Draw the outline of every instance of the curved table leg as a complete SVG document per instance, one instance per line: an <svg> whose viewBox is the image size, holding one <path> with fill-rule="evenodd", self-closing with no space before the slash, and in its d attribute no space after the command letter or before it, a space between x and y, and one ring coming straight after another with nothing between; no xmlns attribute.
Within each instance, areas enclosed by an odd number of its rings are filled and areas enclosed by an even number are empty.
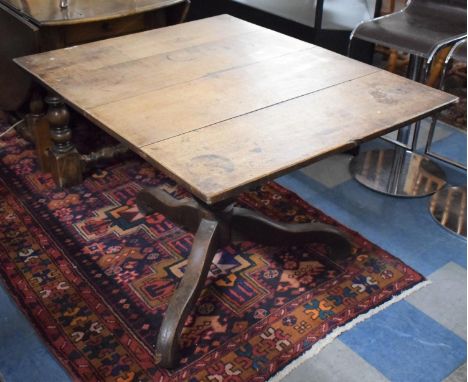
<svg viewBox="0 0 468 382"><path fill-rule="evenodd" d="M188 262L184 275L177 289L171 299L163 320L161 328L158 336L156 348L156 359L162 367L171 368L177 366L180 357L179 350L179 341L180 334L186 319L204 286L212 260L220 244L220 223L215 220L202 219L195 236Z"/></svg>
<svg viewBox="0 0 468 382"><path fill-rule="evenodd" d="M140 191L137 196L136 202L141 212L147 215L157 212L167 217L176 224L187 228L190 232L195 233L199 226L201 220L205 215L196 201L191 199L183 200L179 200L173 197L168 193L157 187L152 187L150 188L146 188Z"/></svg>
<svg viewBox="0 0 468 382"><path fill-rule="evenodd" d="M235 207L233 210L231 220L233 235L238 240L243 238L247 238L256 242L268 245L285 245L300 244L312 242L318 242L327 244L332 250L332 254L333 258L345 258L351 253L351 245L349 239L345 234L334 227L323 223L283 223L275 221L258 213L247 209Z"/></svg>
<svg viewBox="0 0 468 382"><path fill-rule="evenodd" d="M159 188L143 189L137 196L137 204L144 214L149 214L158 211L176 223L196 233L184 275L177 289L171 299L164 317L157 340L155 357L158 364L165 368L173 368L178 365L179 357L179 338L184 324L204 285L213 258L217 250L231 241L248 238L254 241L270 245L285 245L312 242L321 242L331 246L333 258L347 257L352 249L347 236L333 227L322 223L292 224L276 222L255 212L241 208L233 207L224 203L212 206L202 205L194 200L177 200Z"/></svg>

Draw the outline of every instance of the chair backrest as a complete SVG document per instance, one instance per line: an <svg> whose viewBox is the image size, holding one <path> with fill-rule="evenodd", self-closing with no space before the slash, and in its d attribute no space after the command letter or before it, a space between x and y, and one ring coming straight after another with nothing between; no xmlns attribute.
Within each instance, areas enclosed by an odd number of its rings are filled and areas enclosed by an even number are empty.
<svg viewBox="0 0 468 382"><path fill-rule="evenodd" d="M453 28L460 29L464 24L464 28L466 31L467 8L467 0L410 0L404 12L410 16L427 16L438 19L441 22L447 25L453 24Z"/></svg>
<svg viewBox="0 0 468 382"><path fill-rule="evenodd" d="M461 41L457 44L456 44L451 52L451 58L457 61L464 62L466 65L467 61L467 41L466 39L462 41Z"/></svg>
<svg viewBox="0 0 468 382"><path fill-rule="evenodd" d="M408 5L407 10L416 9L431 9L435 10L440 9L446 9L448 8L454 10L452 11L463 10L466 12L467 6L467 0L410 0Z"/></svg>

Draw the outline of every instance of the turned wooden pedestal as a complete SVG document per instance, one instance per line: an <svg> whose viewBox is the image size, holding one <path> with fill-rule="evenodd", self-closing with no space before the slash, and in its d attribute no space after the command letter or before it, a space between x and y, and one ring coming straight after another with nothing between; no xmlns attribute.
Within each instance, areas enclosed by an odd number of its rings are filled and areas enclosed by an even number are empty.
<svg viewBox="0 0 468 382"><path fill-rule="evenodd" d="M255 241L267 245L286 245L301 244L309 242L319 242L327 244L331 250L331 256L335 258L346 257L350 252L351 246L345 235L334 227L321 223L293 224L279 223L257 213L244 208L235 207L234 203L230 200L211 205L193 199L187 200L177 200L159 188L149 188L140 192L137 197L137 203L141 211L146 214L157 212L161 213L174 222L195 234L194 240L184 275L178 287L170 301L161 326L157 341L155 360L161 366L167 368L173 368L178 365L180 355L179 348L179 338L185 322L203 288L214 256L217 251L232 242L247 240Z"/></svg>

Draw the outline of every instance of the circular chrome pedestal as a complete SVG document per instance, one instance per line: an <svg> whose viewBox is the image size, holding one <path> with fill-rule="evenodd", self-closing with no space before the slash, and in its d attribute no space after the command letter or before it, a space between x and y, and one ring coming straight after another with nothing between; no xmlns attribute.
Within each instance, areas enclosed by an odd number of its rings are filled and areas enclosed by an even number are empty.
<svg viewBox="0 0 468 382"><path fill-rule="evenodd" d="M429 203L429 207L431 214L435 220L445 228L459 235L466 237L467 235L466 215L467 199L467 191L466 187L448 187L440 190L433 195Z"/></svg>
<svg viewBox="0 0 468 382"><path fill-rule="evenodd" d="M446 184L446 179L444 171L433 161L423 156L401 148L369 151L361 153L352 160L350 164L350 170L352 174L358 182L371 189L388 195L404 197L420 197L430 195L437 191Z"/></svg>

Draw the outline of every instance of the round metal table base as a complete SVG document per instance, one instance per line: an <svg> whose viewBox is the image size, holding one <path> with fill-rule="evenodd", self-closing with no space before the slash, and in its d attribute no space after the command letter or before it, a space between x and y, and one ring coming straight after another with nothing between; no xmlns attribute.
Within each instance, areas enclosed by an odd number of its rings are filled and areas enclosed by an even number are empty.
<svg viewBox="0 0 468 382"><path fill-rule="evenodd" d="M466 209L467 205L467 191L466 187L456 187L454 186L441 189L433 195L430 201L429 206L430 213L437 222L445 228L458 235L466 237L467 233Z"/></svg>
<svg viewBox="0 0 468 382"><path fill-rule="evenodd" d="M350 164L350 171L357 181L369 188L387 195L402 197L421 197L430 195L443 187L446 183L446 177L444 171L433 161L423 156L401 148L385 150L376 150L364 152L353 158Z"/></svg>

